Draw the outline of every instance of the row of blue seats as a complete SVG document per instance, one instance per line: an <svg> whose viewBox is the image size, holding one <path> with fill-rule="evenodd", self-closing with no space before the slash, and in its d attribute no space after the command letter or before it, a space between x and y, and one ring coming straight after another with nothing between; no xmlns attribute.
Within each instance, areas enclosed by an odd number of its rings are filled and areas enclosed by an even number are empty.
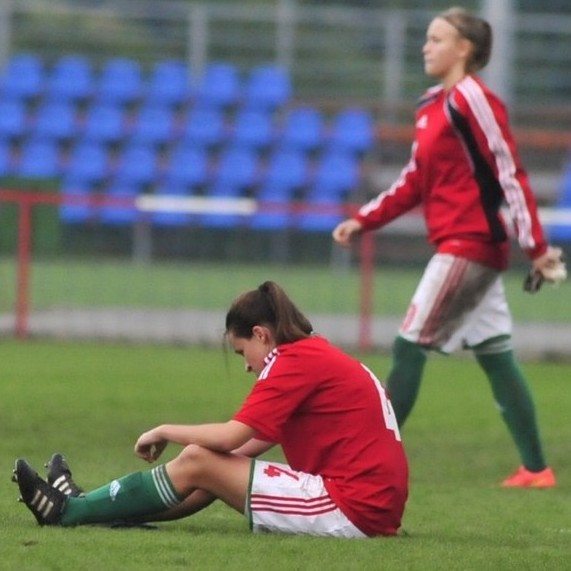
<svg viewBox="0 0 571 571"><path fill-rule="evenodd" d="M273 230L294 227L306 230L329 231L342 218L347 195L356 184L359 176L358 166L351 155L327 154L312 172L304 154L290 150L277 150L263 167L255 162L257 157L241 148L227 151L220 159L214 172L208 172L208 166L203 164L201 171L195 169L204 158L197 149L196 159L183 165L187 172L166 172L164 178L157 180L152 195L165 198L198 196L216 199L253 198L261 203L261 211L248 218L235 214L216 214L190 215L179 212L155 212L147 217L154 225L177 226L191 224L211 227L226 228L246 225L253 228ZM133 225L142 215L132 206L132 201L143 194L141 182L125 176L126 172L118 171L103 192L91 181L70 175L63 180L62 193L70 201L60 207L62 221L69 224L93 222L117 225ZM291 208L300 199L307 210L296 212ZM90 196L98 206L86 204ZM103 205L102 198L109 200Z"/></svg>
<svg viewBox="0 0 571 571"><path fill-rule="evenodd" d="M193 106L185 113L175 112L168 106L156 104L145 105L134 114L126 113L120 106L99 102L89 107L83 114L79 113L73 103L49 101L31 113L20 100L0 99L0 138L19 139L25 136L43 137L63 141L79 137L106 143L115 143L131 136L140 143L167 144L173 140L182 139L196 144L212 146L219 145L230 139L235 143L264 148L278 141L310 151L324 144L335 144L358 153L363 153L370 149L374 140L374 123L371 115L366 109L354 107L341 110L329 122L317 108L305 106L291 108L279 118L264 109L243 108L230 116L216 107Z"/></svg>
<svg viewBox="0 0 571 571"><path fill-rule="evenodd" d="M280 213L259 213L249 221L256 227L278 228L302 221L306 228L329 230L333 220L317 213L291 217L283 211L303 191L303 200L337 212L350 191L359 183L359 158L374 144L373 119L365 109L345 109L329 120L315 108L291 106L291 84L287 72L273 65L259 66L242 75L235 66L220 62L209 64L201 75L192 78L187 66L181 61L162 61L145 73L136 61L113 57L97 68L86 58L69 55L48 66L41 58L28 54L12 57L0 80L0 175L33 178L61 177L63 194L83 199L97 194L130 201L151 190L157 195L238 197L253 193L258 200L284 206ZM95 210L95 219L108 224L131 224L138 213L119 204L108 204ZM85 222L94 218L94 211L81 202L62 205L60 214L65 223ZM201 216L201 223L211 226L231 226L244 221L241 217L214 214ZM172 213L153 213L153 222L167 225L187 223L187 215Z"/></svg>
<svg viewBox="0 0 571 571"><path fill-rule="evenodd" d="M354 155L334 147L327 148L312 160L302 151L286 146L272 148L264 158L252 148L235 145L226 147L218 153L210 153L207 148L183 142L172 148L168 154L159 155L152 146L134 143L125 147L120 153L109 152L106 146L81 141L65 155L61 153L56 145L44 140L31 141L18 155L13 154L8 145L0 145L0 176L27 178L64 178L82 182L83 186L94 186L115 178L129 184L138 186L151 185L161 181L176 187L201 187L218 178L238 187L252 186L262 178L270 180L275 187L298 187L307 185L314 179L324 192L328 192L334 197L344 196L358 185L360 164Z"/></svg>
<svg viewBox="0 0 571 571"><path fill-rule="evenodd" d="M90 196L100 196L130 200L143 194L152 184L154 196L204 196L212 198L238 198L249 197L270 205L273 211L256 214L248 223L257 228L275 229L287 227L299 223L305 229L330 231L333 223L339 220L348 195L357 185L361 174L359 161L352 154L331 150L311 162L303 152L286 148L274 149L263 164L255 152L242 146L225 149L216 161L210 161L206 149L181 146L172 153L160 174L152 171L153 159L148 149L132 148L132 155L123 157L109 180L105 180L102 193L100 182L87 165L95 163L87 156L78 163L77 173L70 169L63 181L61 192L66 196L83 200ZM61 206L61 218L66 223L85 223L91 221L120 225L133 224L140 214L134 208L110 203L94 210L86 204L71 203ZM199 217L173 212L162 212L151 215L153 224L168 225L184 225L191 221L212 227L231 227L243 223L245 218L230 214L210 214ZM298 199L321 211L294 216L286 211Z"/></svg>
<svg viewBox="0 0 571 571"><path fill-rule="evenodd" d="M29 54L16 54L10 58L0 81L0 92L15 97L34 98L46 95L55 99L84 100L95 96L105 101L123 104L130 104L142 98L170 105L178 105L192 99L214 105L227 107L241 102L259 108L274 109L286 103L291 97L292 87L289 75L285 69L277 65L265 64L253 67L247 74L241 74L237 66L226 62L210 62L201 73L193 76L187 64L180 60L157 61L147 73L137 60L119 57L107 59L98 69L88 57L77 55L63 56L49 67L40 56Z"/></svg>

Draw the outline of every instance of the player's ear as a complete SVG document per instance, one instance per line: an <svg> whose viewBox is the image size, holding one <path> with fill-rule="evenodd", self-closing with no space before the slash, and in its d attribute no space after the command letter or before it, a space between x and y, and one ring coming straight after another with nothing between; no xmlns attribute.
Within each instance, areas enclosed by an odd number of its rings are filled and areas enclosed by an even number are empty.
<svg viewBox="0 0 571 571"><path fill-rule="evenodd" d="M253 336L261 342L263 343L267 343L271 342L271 335L270 331L267 327L260 325L255 325L252 329Z"/></svg>
<svg viewBox="0 0 571 571"><path fill-rule="evenodd" d="M472 55L474 48L474 44L469 40L461 36L458 41L458 52L460 56L465 62L469 61Z"/></svg>

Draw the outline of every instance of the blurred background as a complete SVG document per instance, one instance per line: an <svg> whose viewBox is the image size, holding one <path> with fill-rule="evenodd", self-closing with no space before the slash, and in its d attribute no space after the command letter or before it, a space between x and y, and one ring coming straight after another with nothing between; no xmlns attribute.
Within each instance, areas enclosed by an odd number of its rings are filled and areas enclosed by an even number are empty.
<svg viewBox="0 0 571 571"><path fill-rule="evenodd" d="M4 335L193 342L219 340L222 312L235 295L267 278L280 281L329 336L346 345L388 347L430 252L419 216L412 214L386 228L379 236L347 253L331 245L330 230L359 204L391 184L409 158L415 100L431 84L423 74L421 51L428 22L450 2L390 1L212 1L0 0L0 323ZM517 141L551 239L569 251L571 188L571 4L562 0L473 0L460 3L488 18L495 31L494 55L483 76L508 104ZM514 246L513 268L506 277L510 298L522 335L516 342L531 355L568 355L569 285L526 298L520 288L528 264Z"/></svg>

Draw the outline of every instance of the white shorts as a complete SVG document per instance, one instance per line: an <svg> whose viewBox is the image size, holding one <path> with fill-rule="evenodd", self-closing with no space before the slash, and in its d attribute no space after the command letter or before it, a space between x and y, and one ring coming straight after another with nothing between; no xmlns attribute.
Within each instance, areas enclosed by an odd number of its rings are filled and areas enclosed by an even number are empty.
<svg viewBox="0 0 571 571"><path fill-rule="evenodd" d="M449 254L436 254L431 259L417 288L399 332L400 336L419 345L449 353L460 348L470 348L495 337L511 335L512 321L504 290L500 272L492 268Z"/></svg>
<svg viewBox="0 0 571 571"><path fill-rule="evenodd" d="M300 534L349 538L364 538L368 537L349 521L328 495L322 477L292 470L287 464L255 460L252 463L251 483L246 502L245 514L250 520L251 529L255 532L265 532L289 534Z"/></svg>

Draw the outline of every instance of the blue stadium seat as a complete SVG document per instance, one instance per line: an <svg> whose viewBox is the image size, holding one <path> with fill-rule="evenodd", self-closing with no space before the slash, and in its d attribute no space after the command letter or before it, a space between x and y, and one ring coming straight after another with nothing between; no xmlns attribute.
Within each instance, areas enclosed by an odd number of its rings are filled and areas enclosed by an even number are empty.
<svg viewBox="0 0 571 571"><path fill-rule="evenodd" d="M66 224L81 224L86 223L95 219L97 215L98 209L88 204L89 198L93 195L94 191L93 183L80 177L70 176L66 176L63 181L60 189L60 193L64 198L69 197L71 201L62 203L59 208L59 215L62 222ZM74 198L78 202L73 202Z"/></svg>
<svg viewBox="0 0 571 571"><path fill-rule="evenodd" d="M107 60L102 68L97 87L97 96L100 101L113 102L121 104L128 104L132 103L141 97L143 92L143 84L141 68L139 63L131 59L118 57Z"/></svg>
<svg viewBox="0 0 571 571"><path fill-rule="evenodd" d="M108 150L106 146L97 142L86 140L80 140L71 150L66 169L67 176L84 181L95 182L99 182L105 179L109 175L110 163Z"/></svg>
<svg viewBox="0 0 571 571"><path fill-rule="evenodd" d="M184 124L182 134L182 139L187 143L201 146L212 147L216 146L222 143L226 136L225 120L223 112L215 108L198 106L191 109Z"/></svg>
<svg viewBox="0 0 571 571"><path fill-rule="evenodd" d="M278 148L270 155L267 168L263 176L264 181L268 186L287 187L294 189L298 189L306 184L309 170L309 164L308 159L305 153L296 149L284 148Z"/></svg>
<svg viewBox="0 0 571 571"><path fill-rule="evenodd" d="M274 110L288 102L292 93L292 88L290 78L287 70L277 65L268 64L254 67L250 72L245 84L243 101L245 106L257 109L270 110Z"/></svg>
<svg viewBox="0 0 571 571"><path fill-rule="evenodd" d="M249 109L243 109L237 113L233 125L232 142L233 144L250 146L257 149L263 149L269 146L273 139L274 133L272 117L269 113L261 110Z"/></svg>
<svg viewBox="0 0 571 571"><path fill-rule="evenodd" d="M338 148L362 154L372 148L374 141L374 122L371 113L362 108L348 108L339 112L333 120L331 128L330 144Z"/></svg>
<svg viewBox="0 0 571 571"><path fill-rule="evenodd" d="M557 205L562 207L569 208L571 207L571 158L565 168L563 174L560 185L558 196Z"/></svg>
<svg viewBox="0 0 571 571"><path fill-rule="evenodd" d="M250 187L255 184L258 173L258 167L259 157L255 150L243 147L228 147L222 152L214 173L214 186L218 185L222 188L228 187L233 189L235 187L241 190Z"/></svg>
<svg viewBox="0 0 571 571"><path fill-rule="evenodd" d="M114 175L115 179L127 185L143 185L150 184L158 179L159 175L159 167L157 154L155 150L152 146L143 144L137 144L136 142L125 147L119 156L117 169Z"/></svg>
<svg viewBox="0 0 571 571"><path fill-rule="evenodd" d="M23 100L8 98L0 100L0 137L12 139L22 137L25 133L27 129L27 115L26 106Z"/></svg>
<svg viewBox="0 0 571 571"><path fill-rule="evenodd" d="M163 144L167 142L172 138L174 131L174 116L171 107L163 104L154 103L145 105L140 109L136 118L133 130L131 134L133 139L139 143L156 144Z"/></svg>
<svg viewBox="0 0 571 571"><path fill-rule="evenodd" d="M551 242L556 244L562 242L571 242L571 225L566 225L561 224L559 225L548 225L546 229L548 237Z"/></svg>
<svg viewBox="0 0 571 571"><path fill-rule="evenodd" d="M154 65L149 78L146 99L148 102L169 105L179 105L184 103L192 97L191 77L188 66L185 62L177 60L165 60L158 62Z"/></svg>
<svg viewBox="0 0 571 571"><path fill-rule="evenodd" d="M13 169L12 153L10 141L6 139L0 138L0 177L11 176Z"/></svg>
<svg viewBox="0 0 571 571"><path fill-rule="evenodd" d="M229 63L219 62L214 62L207 65L201 78L200 78L196 93L197 101L202 104L226 108L237 103L241 93L240 76L237 67Z"/></svg>
<svg viewBox="0 0 571 571"><path fill-rule="evenodd" d="M91 140L106 143L114 143L120 140L126 136L125 117L123 109L119 105L112 103L104 103L100 102L92 105L87 109L83 131L84 136Z"/></svg>
<svg viewBox="0 0 571 571"><path fill-rule="evenodd" d="M359 183L359 160L354 154L333 148L325 151L319 158L314 177L309 192L311 196L317 198L345 199L351 190L355 189Z"/></svg>
<svg viewBox="0 0 571 571"><path fill-rule="evenodd" d="M99 218L103 224L116 225L131 225L135 223L139 216L139 212L134 203L134 199L141 193L141 188L131 181L117 180L112 182L105 195L109 199L116 202L105 203L100 207Z"/></svg>
<svg viewBox="0 0 571 571"><path fill-rule="evenodd" d="M214 180L207 190L206 196L216 198L237 198L245 196L248 189L256 183L258 172L258 155L254 150L243 147L229 147L222 153L214 174ZM201 221L204 226L220 228L229 228L246 222L242 216L231 214L206 214L201 217Z"/></svg>
<svg viewBox="0 0 571 571"><path fill-rule="evenodd" d="M76 109L74 103L69 101L47 101L38 108L35 118L31 127L33 135L38 137L51 138L59 140L67 140L72 138L78 133L78 124L76 118Z"/></svg>
<svg viewBox="0 0 571 571"><path fill-rule="evenodd" d="M12 56L9 60L1 76L0 85L2 91L6 96L18 98L29 99L37 97L42 94L45 86L45 73L44 64L41 58L32 54L21 53Z"/></svg>
<svg viewBox="0 0 571 571"><path fill-rule="evenodd" d="M558 198L555 206L560 208L571 209L571 161L569 161L564 170L559 189ZM560 242L571 242L571 224L552 224L545 227L550 240L555 243Z"/></svg>
<svg viewBox="0 0 571 571"><path fill-rule="evenodd" d="M258 230L279 230L289 228L292 224L293 218L293 214L290 210L294 201L294 193L295 187L287 183L271 182L268 179L261 187L256 197L261 204L261 210L252 216L250 222L251 227Z"/></svg>
<svg viewBox="0 0 571 571"><path fill-rule="evenodd" d="M176 146L171 153L166 166L165 177L165 181L167 185L197 188L205 185L209 177L209 158L208 153L205 148L183 143Z"/></svg>
<svg viewBox="0 0 571 571"><path fill-rule="evenodd" d="M300 149L306 151L314 151L322 145L324 134L324 123L322 115L318 110L311 107L299 107L290 111L286 117L281 136L280 143L284 146L288 146Z"/></svg>
<svg viewBox="0 0 571 571"><path fill-rule="evenodd" d="M87 57L78 55L68 55L59 58L52 69L47 81L47 96L53 99L69 99L75 101L83 100L91 96L94 91L94 80L92 66L91 62Z"/></svg>
<svg viewBox="0 0 571 571"><path fill-rule="evenodd" d="M32 138L24 142L22 146L20 159L15 170L15 175L20 177L29 178L53 178L57 177L61 174L61 170L59 146L55 140Z"/></svg>
<svg viewBox="0 0 571 571"><path fill-rule="evenodd" d="M298 221L299 228L306 231L329 232L345 217L343 210L347 196L359 183L359 163L357 157L352 153L331 148L320 157L313 180L304 199L305 204L312 210L308 212L300 214Z"/></svg>
<svg viewBox="0 0 571 571"><path fill-rule="evenodd" d="M299 150L279 148L275 150L269 158L268 166L262 176L261 185L256 197L258 201L267 203L267 212L263 211L252 215L251 226L257 229L283 229L292 225L293 219L293 213L288 211L288 207L295 199L297 192L306 185L308 179L309 163L305 154Z"/></svg>

